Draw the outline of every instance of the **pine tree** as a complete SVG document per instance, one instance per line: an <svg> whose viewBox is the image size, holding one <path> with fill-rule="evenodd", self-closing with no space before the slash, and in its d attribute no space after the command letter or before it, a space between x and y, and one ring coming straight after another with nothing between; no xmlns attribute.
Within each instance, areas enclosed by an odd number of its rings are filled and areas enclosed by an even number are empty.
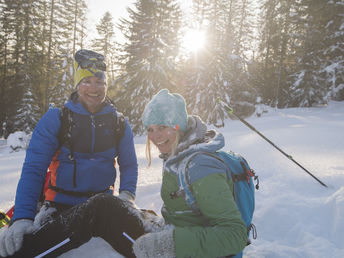
<svg viewBox="0 0 344 258"><path fill-rule="evenodd" d="M300 106L309 107L320 104L325 104L328 100L325 79L321 71L322 63L325 62L323 57L322 50L324 49L323 36L325 33L321 21L323 17L321 12L327 3L320 0L312 1L303 1L300 6L299 21L304 27L304 32L300 46L297 50L299 58L299 62L295 66L295 72L292 76L293 82L290 93L291 99L288 106Z"/></svg>
<svg viewBox="0 0 344 258"><path fill-rule="evenodd" d="M189 112L200 115L202 119L209 123L220 127L227 115L221 106L218 105L217 100L219 97L231 104L236 109L238 113L248 115L254 111L254 106L247 101L254 101L253 90L249 87L247 70L245 56L245 51L248 47L245 43L249 37L243 29L249 18L242 9L246 8L247 1L242 1L246 4L242 5L237 1L224 1L214 0L207 3L200 1L196 1L194 5L194 19L199 22L196 27L207 31L207 41L203 51L195 52L189 60L185 68L185 78L186 84L185 95L187 99Z"/></svg>
<svg viewBox="0 0 344 258"><path fill-rule="evenodd" d="M8 108L11 108L9 99L8 95L10 91L9 77L10 77L9 71L10 61L10 54L9 43L11 39L12 35L12 30L14 17L8 1L0 1L0 23L1 27L0 34L0 92L0 131L0 136L6 136L6 128L7 126L6 122L8 118Z"/></svg>
<svg viewBox="0 0 344 258"><path fill-rule="evenodd" d="M107 65L107 73L109 76L108 81L111 83L114 79L114 71L115 69L114 64L115 60L113 58L115 55L115 40L114 42L115 35L114 28L113 19L110 13L107 11L96 26L99 37L93 40L92 46L94 50L104 55L105 61Z"/></svg>
<svg viewBox="0 0 344 258"><path fill-rule="evenodd" d="M286 60L293 59L288 56L287 49L293 48L288 43L290 40L291 28L290 19L297 10L293 10L294 0L267 0L262 5L262 12L261 14L262 18L260 26L261 28L260 55L259 59L261 60L263 75L263 82L258 89L263 99L263 103L273 106L280 105L281 99L282 99L281 94L282 89L286 88L289 65L290 65Z"/></svg>
<svg viewBox="0 0 344 258"><path fill-rule="evenodd" d="M58 33L64 35L65 39L62 40L60 45L57 50L54 59L54 66L55 74L53 82L50 87L49 92L49 103L53 103L55 106L62 107L69 97L71 93L75 90L74 83L74 53L78 50L82 48L85 35L85 18L87 6L84 0L82 1L71 0L62 2L63 6L61 14L61 24L65 24L60 29Z"/></svg>
<svg viewBox="0 0 344 258"><path fill-rule="evenodd" d="M72 53L69 52L71 51L65 50L64 53L62 51L61 56L62 58L59 65L58 63L59 71L57 79L57 83L51 88L49 92L50 92L49 95L54 97L49 97L54 101L50 101L50 103L57 107L62 108L65 103L69 98L71 94L75 89L74 86L73 69L74 61Z"/></svg>
<svg viewBox="0 0 344 258"><path fill-rule="evenodd" d="M68 91L72 83L72 61L68 68L64 62L70 54L72 48L81 42L74 39L81 34L75 32L73 37L73 24L77 24L76 32L84 30L77 19L76 23L74 13L75 9L78 17L84 16L86 6L84 1L77 1L83 11L77 12L76 0L49 0L35 1L31 0L17 1L4 0L0 4L1 11L0 20L1 28L0 32L2 36L0 40L1 48L0 53L1 57L1 93L3 109L0 118L1 125L5 123L7 134L16 130L32 130L34 126L28 119L29 116L35 122L47 109L48 103L52 100L56 101L65 96L63 90ZM61 84L68 85L59 88L63 91L58 93L54 90ZM25 110L25 100L29 103ZM24 109L27 117L23 116ZM33 107L39 105L39 109Z"/></svg>
<svg viewBox="0 0 344 258"><path fill-rule="evenodd" d="M194 26L196 29L206 31L206 42L204 48L198 52L192 53L184 69L185 73L185 86L184 95L188 104L188 111L192 114L197 114L208 123L216 124L223 119L223 114L219 109L216 101L218 96L218 92L222 92L222 97L229 98L225 87L228 83L223 81L222 73L224 69L224 62L219 43L221 40L222 29L223 29L221 10L218 1L212 1L207 4L202 1L195 1L193 9L193 20L198 22Z"/></svg>
<svg viewBox="0 0 344 258"><path fill-rule="evenodd" d="M13 130L18 131L16 130L24 131L28 133L32 132L37 122L40 115L40 111L37 105L37 101L34 94L32 93L33 81L33 76L31 72L33 67L31 57L31 52L34 47L33 43L34 41L34 28L33 24L34 16L37 14L34 8L36 7L32 0L27 0L23 6L24 24L23 35L24 45L22 57L23 63L21 66L23 70L23 80L21 84L23 88L24 93L22 97L19 102L14 121L14 126Z"/></svg>
<svg viewBox="0 0 344 258"><path fill-rule="evenodd" d="M113 42L115 34L114 32L114 28L113 19L110 13L108 12L107 11L96 26L98 34L101 37L94 39L93 43L93 47L95 51L102 52L105 58L106 58L113 47Z"/></svg>
<svg viewBox="0 0 344 258"><path fill-rule="evenodd" d="M73 0L52 0L46 3L42 7L44 11L47 15L41 18L41 47L42 66L44 67L41 80L41 89L42 103L40 104L44 113L52 102L58 106L62 106L64 102L69 98L67 97L74 88L73 81L73 69L74 65L72 58L74 54L73 50L82 46L82 40L85 36L83 32L85 19L86 7L85 1L80 1L77 3Z"/></svg>
<svg viewBox="0 0 344 258"><path fill-rule="evenodd" d="M3 26L6 30L5 38L4 67L4 75L3 79L5 88L3 89L4 93L4 116L6 120L6 131L9 133L16 129L14 123L16 114L21 102L27 83L30 79L23 61L26 62L27 56L30 26L28 23L28 19L30 15L31 1L27 0L28 1L3 1L3 7L4 17L7 24Z"/></svg>
<svg viewBox="0 0 344 258"><path fill-rule="evenodd" d="M151 98L155 94L162 88L173 89L174 85L173 81L176 69L175 64L175 59L177 55L177 48L179 41L178 36L180 13L180 8L176 1L158 0L160 1L146 0L140 0L135 5L137 10L129 9L129 20L122 19L119 28L123 31L125 36L128 41L122 47L123 55L119 58L122 73L116 82L119 86L119 90L116 101L120 110L129 118L134 133L142 133L141 115L146 104Z"/></svg>
<svg viewBox="0 0 344 258"><path fill-rule="evenodd" d="M26 87L26 91L23 98L22 99L14 122L14 126L15 130L23 131L28 134L32 132L37 123L39 119L38 115L40 112L39 113L39 108L37 105L37 101L31 91L31 87L29 86L30 87Z"/></svg>
<svg viewBox="0 0 344 258"><path fill-rule="evenodd" d="M83 44L86 37L86 16L87 6L85 0L70 0L70 11L68 11L72 14L71 17L71 21L73 25L73 29L72 42L73 42L72 53L73 54L78 50L83 48Z"/></svg>
<svg viewBox="0 0 344 258"><path fill-rule="evenodd" d="M251 85L248 70L248 64L252 58L249 54L253 52L257 41L255 37L254 32L257 26L256 22L255 5L255 1L249 0L231 1L225 1L224 5L226 9L224 24L225 28L225 36L222 40L221 51L223 53L225 65L224 74L227 84L226 91L230 100L231 105L237 113L243 116L247 116L253 113L255 109L254 105L255 103L257 93L253 86Z"/></svg>
<svg viewBox="0 0 344 258"><path fill-rule="evenodd" d="M322 24L326 30L325 35L323 41L325 45L323 53L325 60L323 70L326 74L326 81L328 90L328 94L330 98L339 101L344 99L344 58L343 60L344 52L344 35L343 31L344 17L344 6L342 2L338 1L328 1L323 11L323 17Z"/></svg>

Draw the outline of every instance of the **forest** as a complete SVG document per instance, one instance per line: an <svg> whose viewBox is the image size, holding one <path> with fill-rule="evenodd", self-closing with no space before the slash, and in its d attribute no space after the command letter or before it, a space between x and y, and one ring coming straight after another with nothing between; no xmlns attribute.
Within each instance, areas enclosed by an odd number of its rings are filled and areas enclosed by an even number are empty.
<svg viewBox="0 0 344 258"><path fill-rule="evenodd" d="M134 133L138 135L143 133L141 115L146 104L160 89L165 88L183 95L188 103L187 109L190 114L196 114L209 124L221 127L228 115L218 103L219 97L231 106L237 114L245 117L253 114L260 104L276 108L299 107L309 107L325 105L331 100L344 101L344 0L193 0L190 10L183 9L180 0L137 0L132 8L128 8L129 17L115 22L110 12L105 13L96 25L97 34L90 40L85 40L89 32L87 25L87 4L85 0L0 0L0 137L6 137L11 133L17 131L31 132L42 115L52 106L61 107L75 89L73 85L73 56L76 51L85 48L104 54L107 66L108 94L119 110L128 118ZM204 34L204 44L197 48L195 39L187 48L183 43L191 32ZM125 40L120 41L116 31L120 31Z"/></svg>

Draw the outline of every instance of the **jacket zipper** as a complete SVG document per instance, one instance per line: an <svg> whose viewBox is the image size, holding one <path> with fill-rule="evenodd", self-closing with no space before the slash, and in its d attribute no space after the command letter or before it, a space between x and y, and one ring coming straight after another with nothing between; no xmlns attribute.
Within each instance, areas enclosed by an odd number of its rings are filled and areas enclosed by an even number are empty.
<svg viewBox="0 0 344 258"><path fill-rule="evenodd" d="M91 115L91 122L92 134L91 139L92 137L91 152L92 153L94 152L95 138L95 124L94 115ZM74 157L74 155L72 155L72 159L71 159L74 163L73 180L73 185L75 189L77 187L76 180L76 161Z"/></svg>
<svg viewBox="0 0 344 258"><path fill-rule="evenodd" d="M91 153L94 153L95 141L95 124L94 115L91 115L91 120L92 136L92 142L91 149Z"/></svg>

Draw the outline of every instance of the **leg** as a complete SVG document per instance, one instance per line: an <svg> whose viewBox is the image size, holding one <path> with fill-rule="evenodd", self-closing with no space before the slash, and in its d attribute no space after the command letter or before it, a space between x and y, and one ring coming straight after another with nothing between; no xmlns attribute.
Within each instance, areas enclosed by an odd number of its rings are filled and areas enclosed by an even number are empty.
<svg viewBox="0 0 344 258"><path fill-rule="evenodd" d="M141 217L140 211L130 207L129 208L127 203L116 197L106 194L98 194L85 202L69 209L56 216L53 220L48 222L35 233L25 236L23 247L13 257L33 257L43 252L69 238L70 242L51 253L50 256L55 257L67 251L77 247L90 240L91 237L101 237L112 245L114 249L127 257L135 257L132 251L132 243L123 235L123 231L135 240L140 236L145 233Z"/></svg>
<svg viewBox="0 0 344 258"><path fill-rule="evenodd" d="M132 243L123 234L124 232L134 239L136 239L145 233L141 217L141 212L127 204L128 203L116 197L105 194L100 194L90 199L89 203L84 204L88 207L87 211L93 211L93 214L87 214L84 218L86 223L92 224L90 231L93 237L101 237L109 243L118 252L127 257L135 257L132 251ZM87 234L84 227L77 227L82 229L82 234ZM81 218L74 224L77 225Z"/></svg>

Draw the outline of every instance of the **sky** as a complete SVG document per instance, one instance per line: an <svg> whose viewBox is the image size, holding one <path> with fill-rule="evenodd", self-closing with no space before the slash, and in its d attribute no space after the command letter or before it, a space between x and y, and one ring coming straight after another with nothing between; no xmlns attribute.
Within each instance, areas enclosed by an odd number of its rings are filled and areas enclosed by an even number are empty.
<svg viewBox="0 0 344 258"><path fill-rule="evenodd" d="M127 7L134 7L134 0L115 0L111 1L107 0L86 0L88 7L88 15L87 15L89 27L90 27L91 35L96 33L96 26L105 13L105 12L109 11L113 17L113 21L116 26L120 18L124 18L128 17ZM118 32L115 36L117 40L121 40L123 38L120 32L115 27L115 32Z"/></svg>
<svg viewBox="0 0 344 258"><path fill-rule="evenodd" d="M86 39L92 38L96 33L96 26L105 13L105 12L109 11L113 17L113 21L115 25L118 23L120 18L127 18L128 16L127 7L134 8L135 0L115 0L111 1L107 0L86 0L88 7L88 22L89 26L90 34ZM189 9L191 5L192 0L181 0L181 6L183 10ZM115 28L116 35L115 36L117 41L121 42L124 41L124 38L119 30Z"/></svg>
<svg viewBox="0 0 344 258"><path fill-rule="evenodd" d="M226 120L224 128L216 129L224 134L226 142L225 149L240 153L248 162L259 177L260 187L256 192L256 206L253 221L257 229L257 237L244 251L244 258L321 258L325 257L338 258L344 257L344 243L343 239L344 225L344 139L343 135L344 127L344 101L340 102L332 102L327 106L307 108L273 109L262 106L258 110L262 114L259 119L254 115L246 120L275 144L328 186L324 187L305 172L275 149L268 143L238 120ZM161 170L162 162L158 157L156 149L152 154L153 158L151 167L147 168L147 162L145 158L145 136L138 136L134 138L139 167L139 173L136 197L136 202L139 207L153 210L159 214L162 203L160 196ZM12 153L9 145L18 144L15 137L7 142L0 138L0 210L5 211L13 204L16 188L25 154L24 150ZM97 257L108 258L122 257L108 244L100 238L94 238L80 247L63 254L62 258Z"/></svg>

